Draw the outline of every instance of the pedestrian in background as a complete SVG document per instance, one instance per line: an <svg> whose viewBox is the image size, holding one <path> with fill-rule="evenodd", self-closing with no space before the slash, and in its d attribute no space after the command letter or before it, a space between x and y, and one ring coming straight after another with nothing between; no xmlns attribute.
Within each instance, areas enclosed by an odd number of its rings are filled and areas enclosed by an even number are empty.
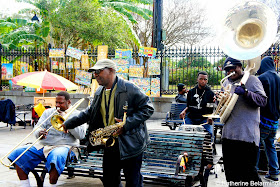
<svg viewBox="0 0 280 187"><path fill-rule="evenodd" d="M276 149L274 143L278 126L278 120L280 116L280 78L275 69L274 60L270 57L264 57L261 62L260 68L258 71L259 79L262 83L267 96L267 105L260 108L260 136L261 140L260 142L264 147L264 148L268 162L269 173L264 178L271 181L278 181L279 166ZM259 153L258 155L258 160L259 162ZM258 162L257 161L257 169L258 167Z"/></svg>
<svg viewBox="0 0 280 187"><path fill-rule="evenodd" d="M176 97L175 96L175 101L178 103L187 103L187 90L185 84L181 83L180 83L177 85L178 89L178 93Z"/></svg>

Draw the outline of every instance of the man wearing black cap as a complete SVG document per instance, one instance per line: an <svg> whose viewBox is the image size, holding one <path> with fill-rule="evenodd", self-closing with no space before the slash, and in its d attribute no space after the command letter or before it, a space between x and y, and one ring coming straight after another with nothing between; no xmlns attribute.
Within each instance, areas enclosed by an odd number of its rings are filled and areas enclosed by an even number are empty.
<svg viewBox="0 0 280 187"><path fill-rule="evenodd" d="M76 127L85 122L89 122L89 127L88 131L91 132L99 128L103 128L109 125L113 125L117 122L121 122L124 114L123 106L128 105L126 122L123 127L119 128L113 135L117 135L116 141L114 145L110 147L104 147L103 166L103 177L102 182L105 187L117 187L121 186L121 178L120 174L122 168L124 173L127 187L143 187L143 177L140 171L142 162L143 153L149 142L149 138L145 121L153 114L154 110L152 103L148 96L143 93L137 86L116 76L116 65L111 59L104 59L99 61L88 71L93 71L96 79L100 86L97 90L90 106L76 117L67 120L64 124L65 131ZM92 150L91 143L88 147L89 152Z"/></svg>
<svg viewBox="0 0 280 187"><path fill-rule="evenodd" d="M180 83L177 85L178 89L178 94L175 98L175 101L178 103L187 103L187 94L186 96L187 91L185 85L186 84Z"/></svg>
<svg viewBox="0 0 280 187"><path fill-rule="evenodd" d="M237 182L246 182L242 184L244 185L250 186L250 182L261 182L256 169L257 155L260 138L259 124L260 120L260 107L266 106L266 96L261 82L257 77L250 75L245 85L240 82L244 74L242 67L242 63L238 60L229 57L225 60L224 69L228 75L233 72L236 73L224 81L223 86L226 87L231 84L230 93L239 95L238 99L230 115L224 125L222 136L222 145L223 157L226 179L230 186L235 186Z"/></svg>

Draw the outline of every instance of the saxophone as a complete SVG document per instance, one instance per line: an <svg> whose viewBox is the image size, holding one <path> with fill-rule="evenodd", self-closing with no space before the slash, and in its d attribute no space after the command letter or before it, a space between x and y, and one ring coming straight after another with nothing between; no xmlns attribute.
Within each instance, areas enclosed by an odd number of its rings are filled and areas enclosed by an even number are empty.
<svg viewBox="0 0 280 187"><path fill-rule="evenodd" d="M104 128L100 128L96 130L91 132L89 138L89 142L90 142L92 146L105 145L105 147L110 147L114 145L115 143L115 138L113 135L113 133L117 131L118 129L123 127L125 124L126 123L127 111L128 105L126 100L124 107L123 105L124 112L123 121L112 125L109 125Z"/></svg>

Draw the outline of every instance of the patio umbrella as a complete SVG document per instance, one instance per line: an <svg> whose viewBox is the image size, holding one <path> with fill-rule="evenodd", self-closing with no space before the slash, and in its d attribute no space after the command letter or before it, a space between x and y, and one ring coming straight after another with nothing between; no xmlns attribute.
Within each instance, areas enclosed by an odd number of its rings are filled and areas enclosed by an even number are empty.
<svg viewBox="0 0 280 187"><path fill-rule="evenodd" d="M59 90L66 91L75 90L79 87L72 82L59 75L49 72L45 70L46 71L39 71L21 74L11 79L13 83L18 85L31 87L36 88L40 88L48 90Z"/></svg>

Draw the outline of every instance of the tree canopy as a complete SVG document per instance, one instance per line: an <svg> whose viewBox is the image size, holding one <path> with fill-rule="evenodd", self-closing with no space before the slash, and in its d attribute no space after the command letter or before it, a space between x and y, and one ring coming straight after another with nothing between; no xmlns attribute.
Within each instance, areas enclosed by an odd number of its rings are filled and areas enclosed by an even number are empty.
<svg viewBox="0 0 280 187"><path fill-rule="evenodd" d="M145 19L147 19L152 16L152 11L138 6L139 4L148 5L152 5L153 0L16 0L19 2L25 2L33 5L36 9L25 9L20 12L32 15L37 14L40 20L40 24L44 30L49 32L47 37L44 36L47 43L51 43L58 47L64 47L69 45L81 48L86 47L89 45L94 45L92 46L103 44L109 45L112 47L127 47L132 44L140 45L139 40L133 29L132 24L136 24L135 15L138 15Z"/></svg>

